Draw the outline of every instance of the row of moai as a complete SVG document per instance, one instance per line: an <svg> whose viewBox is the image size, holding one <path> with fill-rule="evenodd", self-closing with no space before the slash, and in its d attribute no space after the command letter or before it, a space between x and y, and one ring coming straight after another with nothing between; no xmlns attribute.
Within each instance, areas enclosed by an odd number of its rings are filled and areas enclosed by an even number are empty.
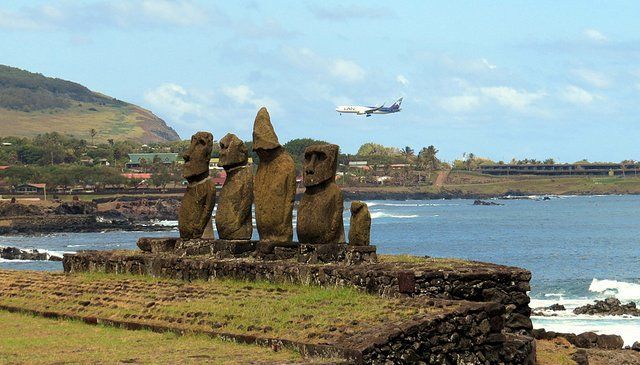
<svg viewBox="0 0 640 365"><path fill-rule="evenodd" d="M226 171L226 179L221 189L215 219L215 223L219 238L223 240L250 240L252 235L252 205L255 199L255 218L260 241L278 245L292 244L293 234L293 213L296 190L296 173L293 159L280 144L271 122L267 109L262 107L255 118L253 133L253 149L260 159L255 176L252 168L248 164L248 148L235 134L228 134L221 139L219 164ZM343 194L335 182L339 149L336 144L311 145L304 151L303 182L306 189L299 203L297 218L297 233L299 243L328 244L346 243L343 222ZM207 132L199 132L192 136L190 147L184 155L184 176L188 183L179 211L179 229L181 239L214 238L211 216L216 202L215 185L209 176L209 165L213 144L213 136ZM369 246L371 218L366 203L355 201L351 205L351 216L348 243L352 246Z"/></svg>

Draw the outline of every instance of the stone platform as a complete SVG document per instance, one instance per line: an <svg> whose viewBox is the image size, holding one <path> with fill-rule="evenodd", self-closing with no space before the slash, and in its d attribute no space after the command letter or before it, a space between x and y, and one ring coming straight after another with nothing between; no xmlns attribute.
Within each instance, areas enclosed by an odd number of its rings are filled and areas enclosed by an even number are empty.
<svg viewBox="0 0 640 365"><path fill-rule="evenodd" d="M286 244L261 241L205 239L182 240L178 238L151 238L143 237L138 240L137 245L142 251L156 254L165 253L177 255L182 257L204 255L218 259L229 258L244 258L251 257L266 261L294 259L303 263L344 263L348 265L353 265L377 262L376 246L352 246L345 244L311 244L294 242Z"/></svg>

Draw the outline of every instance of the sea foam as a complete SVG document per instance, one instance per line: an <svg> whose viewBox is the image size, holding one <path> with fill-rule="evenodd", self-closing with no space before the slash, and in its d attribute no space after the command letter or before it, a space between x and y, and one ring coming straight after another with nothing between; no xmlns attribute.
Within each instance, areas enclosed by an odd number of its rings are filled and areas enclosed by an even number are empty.
<svg viewBox="0 0 640 365"><path fill-rule="evenodd" d="M614 280L599 280L594 278L589 288L589 291L599 293L605 296L614 296L618 299L623 302L627 301L640 300L640 284Z"/></svg>
<svg viewBox="0 0 640 365"><path fill-rule="evenodd" d="M394 218L403 219L416 218L420 216L414 214L412 215L408 215L392 214L384 212L373 212L371 213L371 217L372 219L383 218Z"/></svg>

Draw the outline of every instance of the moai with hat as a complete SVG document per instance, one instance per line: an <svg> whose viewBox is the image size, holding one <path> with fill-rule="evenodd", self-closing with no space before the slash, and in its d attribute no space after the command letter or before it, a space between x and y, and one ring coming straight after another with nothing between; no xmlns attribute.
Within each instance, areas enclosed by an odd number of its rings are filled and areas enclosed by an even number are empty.
<svg viewBox="0 0 640 365"><path fill-rule="evenodd" d="M263 107L259 111L255 119L253 133L253 149L259 157L259 162L254 181L255 216L258 233L261 241L274 245L282 244L287 245L291 243L293 236L293 228L292 223L294 202L296 190L296 177L294 161L280 144L271 122L267 109Z"/></svg>

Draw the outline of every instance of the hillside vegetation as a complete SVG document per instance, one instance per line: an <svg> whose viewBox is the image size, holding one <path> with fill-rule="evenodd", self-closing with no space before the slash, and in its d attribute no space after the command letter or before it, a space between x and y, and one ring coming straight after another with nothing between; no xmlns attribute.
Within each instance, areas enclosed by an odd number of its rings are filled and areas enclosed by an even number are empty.
<svg viewBox="0 0 640 365"><path fill-rule="evenodd" d="M162 120L149 111L137 106L94 92L79 84L61 79L53 78L7 66L0 65L0 136L30 137L55 131L64 134L69 134L82 139L91 139L91 129L96 130L95 141L120 140L132 140L145 143L179 140L178 134Z"/></svg>

